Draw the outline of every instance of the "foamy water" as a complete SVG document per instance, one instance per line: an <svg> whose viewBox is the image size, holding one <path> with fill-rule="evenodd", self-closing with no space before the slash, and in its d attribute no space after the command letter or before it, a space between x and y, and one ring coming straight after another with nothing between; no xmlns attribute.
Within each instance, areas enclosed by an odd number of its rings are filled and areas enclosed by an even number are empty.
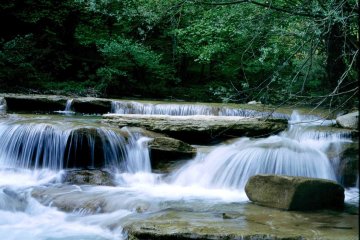
<svg viewBox="0 0 360 240"><path fill-rule="evenodd" d="M234 204L245 204L249 201L243 189L249 176L260 173L271 173L298 176L305 176L336 180L336 165L332 164L325 153L331 147L341 152L342 144L352 142L350 136L341 132L334 133L318 131L311 128L322 124L312 119L305 124L306 119L294 113L291 119L292 126L286 131L278 135L260 139L240 138L199 152L197 156L167 175L152 173L147 142L150 138L127 132L127 141L115 129L94 126L103 138L104 158L116 175L116 186L74 186L61 184L61 176L64 170L61 163L72 129L85 126L67 122L66 118L55 122L50 117L40 116L34 119L11 118L0 123L0 239L68 240L75 239L96 240L127 239L122 226L133 219L142 218L149 214L172 209L189 209L186 211L221 211L230 207ZM345 202L358 206L359 196L359 186L345 190ZM45 192L40 196L31 196L40 189ZM326 125L331 125L331 121L322 122ZM65 212L63 206L69 206Z"/></svg>

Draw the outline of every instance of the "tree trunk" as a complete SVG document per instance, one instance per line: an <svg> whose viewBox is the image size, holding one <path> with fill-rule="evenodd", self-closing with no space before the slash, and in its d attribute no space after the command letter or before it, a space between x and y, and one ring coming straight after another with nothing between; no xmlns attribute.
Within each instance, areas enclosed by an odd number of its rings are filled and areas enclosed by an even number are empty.
<svg viewBox="0 0 360 240"><path fill-rule="evenodd" d="M346 69L346 65L344 61L344 52L345 44L346 38L345 40L345 35L339 23L334 23L336 24L332 25L328 35L326 45L327 43L327 61L326 65L327 77L328 83L327 84L330 88L335 89L338 85L340 80Z"/></svg>

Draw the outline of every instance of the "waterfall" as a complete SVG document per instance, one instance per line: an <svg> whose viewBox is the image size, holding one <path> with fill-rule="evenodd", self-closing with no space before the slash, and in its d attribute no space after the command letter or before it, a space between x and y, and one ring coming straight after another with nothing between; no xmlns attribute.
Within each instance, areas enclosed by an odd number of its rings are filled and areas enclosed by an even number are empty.
<svg viewBox="0 0 360 240"><path fill-rule="evenodd" d="M67 112L71 112L72 111L72 107L73 99L69 99L69 101L68 99L66 103L65 110L63 111Z"/></svg>
<svg viewBox="0 0 360 240"><path fill-rule="evenodd" d="M170 115L177 116L200 115L225 116L259 117L272 117L288 119L290 117L286 114L283 114L275 112L262 112L253 110L245 109L232 108L220 106L215 106L195 104L177 104L143 103L132 101L112 101L112 113L123 114L134 114L157 115Z"/></svg>
<svg viewBox="0 0 360 240"><path fill-rule="evenodd" d="M295 112L289 121L291 124L288 130L277 136L271 136L267 138L260 139L240 138L234 143L217 147L207 155L200 155L193 161L182 167L170 177L171 181L175 184L184 186L197 185L207 187L243 189L249 177L258 174L274 174L310 177L336 180L335 171L336 164L331 163L325 153L329 147L337 144L340 145L345 142L351 142L350 134L343 132L339 132L335 134L327 132L316 131L311 127L325 125L331 125L334 121L317 121L312 117L302 117Z"/></svg>
<svg viewBox="0 0 360 240"><path fill-rule="evenodd" d="M40 169L45 168L55 170L60 170L64 168L86 168L103 167L112 169L116 171L128 171L132 172L143 171L151 171L149 158L147 148L143 146L141 137L130 135L126 139L120 131L116 131L109 128L101 127L92 127L80 126L64 123L42 123L14 120L16 121L7 121L0 123L0 168L7 168ZM140 151L143 157L138 156Z"/></svg>
<svg viewBox="0 0 360 240"><path fill-rule="evenodd" d="M193 115L218 115L218 108L203 105L187 104L162 104L142 103L131 101L130 102L126 101L113 101L112 104L112 112L120 114L135 114L158 115L174 115L178 116Z"/></svg>
<svg viewBox="0 0 360 240"><path fill-rule="evenodd" d="M346 208L354 213L342 212L338 215L328 211L317 211L314 216L310 212L294 214L270 208L266 209L250 203L243 189L249 177L259 173L268 173L314 177L335 180L334 166L325 153L330 149L335 149L336 155L343 144L351 141L351 134L345 130L334 130L328 126L332 121L319 121L312 117L304 117L294 113L289 121L289 129L277 135L258 139L241 137L215 146L198 146L198 152L195 159L190 159L183 165L183 160L176 163L180 168L168 174L152 173L147 143L149 139L143 135L158 136L138 129L124 127L120 129L98 124L99 117L32 115L10 115L0 119L0 238L9 239L100 239L104 240L127 239L126 230L130 226L138 227L142 224L152 230L154 221L166 227L168 222L175 223L188 222L184 230L187 237L188 233L186 227L190 226L189 234L203 234L203 229L209 226L209 236L219 237L218 230L223 229L224 236L240 236L227 231L235 228L241 234L247 231L258 231L259 224L268 227L260 233L276 235L286 219L285 231L308 232L310 226L314 226L309 236L323 238L334 234L334 240L343 237L346 231L351 239L356 238L358 221L356 217L359 201L358 180L357 187L345 189ZM61 178L64 168L104 168L112 170L116 186L103 186L68 184L61 184ZM303 225L298 225L300 219ZM274 222L277 218L282 221Z"/></svg>
<svg viewBox="0 0 360 240"><path fill-rule="evenodd" d="M69 115L67 116L71 115L75 114L75 113L72 108L73 100L74 99L68 99L66 103L65 108L64 110L54 111L54 112L66 115Z"/></svg>
<svg viewBox="0 0 360 240"><path fill-rule="evenodd" d="M131 136L127 146L127 150L128 154L127 159L125 164L127 172L131 173L144 172L150 173L151 171L151 166L148 145L147 147L147 142L151 139L147 137L143 137L140 133L133 133L126 128L126 127L122 129L125 131Z"/></svg>
<svg viewBox="0 0 360 240"><path fill-rule="evenodd" d="M40 168L61 169L63 165L64 154L66 145L66 142L70 132L68 131L63 131L47 124L38 124L31 123L27 124L0 124L0 135L2 136L0 139L0 165L3 166L13 168L17 167L24 168L30 168L33 166L36 168Z"/></svg>
<svg viewBox="0 0 360 240"><path fill-rule="evenodd" d="M6 101L5 98L0 97L0 115L2 113L6 113L7 107Z"/></svg>
<svg viewBox="0 0 360 240"><path fill-rule="evenodd" d="M194 183L210 187L226 187L243 189L249 177L258 174L275 174L297 176L314 177L335 180L335 176L330 164L325 154L320 151L310 147L301 145L298 141L277 136L272 136L266 139L254 140L247 138L242 138L238 141L228 146L222 146L215 149L208 155L202 159L196 159L194 163L188 165L175 174L174 184L189 185Z"/></svg>

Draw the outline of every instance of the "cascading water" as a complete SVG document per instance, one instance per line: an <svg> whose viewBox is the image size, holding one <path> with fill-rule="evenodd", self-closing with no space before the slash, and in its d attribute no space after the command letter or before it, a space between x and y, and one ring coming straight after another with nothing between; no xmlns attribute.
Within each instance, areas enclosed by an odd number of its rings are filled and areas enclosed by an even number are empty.
<svg viewBox="0 0 360 240"><path fill-rule="evenodd" d="M62 131L47 124L38 124L30 123L28 124L0 124L0 135L2 136L0 139L0 166L12 168L19 167L24 169L32 167L36 168L62 169L66 143L70 133L69 131Z"/></svg>
<svg viewBox="0 0 360 240"><path fill-rule="evenodd" d="M73 103L73 99L68 99L66 103L65 108L64 110L56 111L55 112L66 115L71 115L75 114L75 113L72 108Z"/></svg>
<svg viewBox="0 0 360 240"><path fill-rule="evenodd" d="M218 148L213 151L203 159L198 159L174 175L174 184L189 185L196 183L208 187L228 187L232 188L243 189L248 179L252 176L258 174L277 174L284 175L314 177L335 180L335 176L326 155L320 151L310 147L303 146L297 141L276 136L273 136L266 139L256 140L252 140L248 138L243 138L229 146L223 146Z"/></svg>
<svg viewBox="0 0 360 240"><path fill-rule="evenodd" d="M19 120L11 120L0 124L0 167L5 168L41 169L46 168L54 170L60 170L64 168L71 168L75 167L86 168L103 167L112 169L116 171L124 171L128 170L132 172L143 171L151 171L148 155L141 156L136 153L144 151L144 147L136 143L139 137L129 135L128 143L122 133L103 127L95 127L79 126L75 124L59 122L47 123L39 123L35 121ZM139 162L135 165L133 162Z"/></svg>
<svg viewBox="0 0 360 240"><path fill-rule="evenodd" d="M301 176L317 177L335 180L334 168L325 153L330 148L337 144L351 142L350 135L345 132L332 132L324 129L313 119L316 124L299 124L306 120L293 113L288 130L278 135L260 139L240 138L233 142L211 147L210 153L205 146L198 153L196 158L189 161L168 177L152 173L147 144L148 139L127 129L115 129L94 123L89 118L77 120L72 116L35 116L20 118L16 116L0 120L0 238L11 240L25 239L29 240L72 239L97 240L123 240L128 238L121 227L130 222L140 225L139 221L150 216L151 225L145 225L142 229L152 229L156 223L164 224L176 230L176 221L182 225L185 221L192 234L194 225L204 224L200 231L211 231L213 225L225 233L229 223L232 229L250 229L255 227L257 234L259 226L266 227L264 233L276 236L282 228L291 231L299 225L303 225L299 233L314 231L317 239L327 232L329 237L335 233L333 240L346 231L350 232L350 237L356 235L356 228L353 220L345 220L331 214L315 215L316 220L311 220L311 214L291 213L262 208L257 213L253 211L242 188L250 176L257 173L272 173ZM105 167L117 172L117 187L60 184L62 169L68 167L94 168ZM358 188L347 192L346 201L358 205ZM276 225L276 219L285 219L288 225ZM334 224L335 229L322 226L323 222ZM268 221L261 221L264 216L272 216ZM235 218L227 219L227 212ZM174 216L172 220L167 220L168 216ZM160 218L153 218L157 213ZM100 167L98 159L102 159ZM339 226L332 222L340 222ZM277 216L278 212L285 215Z"/></svg>
<svg viewBox="0 0 360 240"><path fill-rule="evenodd" d="M132 133L126 128L122 129L127 132L131 137L127 146L128 150L128 154L126 164L125 163L127 172L132 173L143 172L150 173L151 171L151 166L148 147L147 146L147 141L151 139L150 138L141 136L139 133Z"/></svg>
<svg viewBox="0 0 360 240"><path fill-rule="evenodd" d="M241 138L234 143L216 148L209 154L204 157L199 158L185 166L171 176L172 181L176 184L188 186L195 184L208 187L221 187L243 189L249 177L258 174L275 174L295 176L301 176L336 180L334 169L325 153L331 144L335 143L340 145L344 142L351 142L350 136L344 133L332 134L328 133L314 132L311 127L321 124L330 125L332 121L320 123L312 117L308 119L301 117L295 112L292 116L289 129L278 136L273 136L263 139L257 139Z"/></svg>
<svg viewBox="0 0 360 240"><path fill-rule="evenodd" d="M259 117L272 117L288 119L288 115L275 112L271 113L269 112L262 112L253 110L232 108L225 107L219 106L213 106L190 104L167 104L143 103L132 101L112 101L112 113L123 114L135 114L158 115L170 115L177 116L200 115L225 116Z"/></svg>
<svg viewBox="0 0 360 240"><path fill-rule="evenodd" d="M65 110L64 111L68 112L72 111L72 107L73 99L69 99L69 101L68 99L66 103Z"/></svg>
<svg viewBox="0 0 360 240"><path fill-rule="evenodd" d="M0 97L0 115L2 113L6 113L7 107L6 100L4 98Z"/></svg>

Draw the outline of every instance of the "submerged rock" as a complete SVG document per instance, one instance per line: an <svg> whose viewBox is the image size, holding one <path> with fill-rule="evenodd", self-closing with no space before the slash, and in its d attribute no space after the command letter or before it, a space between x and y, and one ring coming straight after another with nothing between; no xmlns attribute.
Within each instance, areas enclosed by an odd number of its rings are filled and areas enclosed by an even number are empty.
<svg viewBox="0 0 360 240"><path fill-rule="evenodd" d="M92 195L85 194L81 187L77 186L65 185L55 187L48 187L44 186L34 187L31 192L31 196L42 204L46 206L50 206L55 207L62 211L67 212L77 212L83 215L102 213L105 204L105 200L102 196Z"/></svg>
<svg viewBox="0 0 360 240"><path fill-rule="evenodd" d="M357 129L359 129L359 111L355 111L357 112L354 112L340 116L336 118L336 121L338 125L344 128Z"/></svg>
<svg viewBox="0 0 360 240"><path fill-rule="evenodd" d="M22 192L18 192L14 189L9 188L5 187L7 188L0 189L0 210L13 211L25 211L26 208L28 203L28 199L26 193Z"/></svg>
<svg viewBox="0 0 360 240"><path fill-rule="evenodd" d="M107 171L94 169L92 170L66 170L62 178L63 182L68 184L83 185L94 185L111 186L115 186L114 179L114 175Z"/></svg>
<svg viewBox="0 0 360 240"><path fill-rule="evenodd" d="M173 116L151 115L143 115L133 114L129 115L123 114L105 114L103 117L103 122L113 124L122 127L126 126L137 127L141 127L151 131L162 133L174 138L190 143L207 143L217 141L220 139L226 139L241 136L262 136L274 134L286 129L287 125L287 120L283 119L272 119L252 118L221 116Z"/></svg>
<svg viewBox="0 0 360 240"><path fill-rule="evenodd" d="M189 159L193 158L196 154L196 149L190 145L182 141L173 138L165 137L157 137L147 143L150 150L150 157L152 165L155 169L159 163L170 162L178 160Z"/></svg>
<svg viewBox="0 0 360 240"><path fill-rule="evenodd" d="M344 205L344 188L335 182L323 179L319 179L303 177L297 177L277 175L255 175L250 178L246 184L245 191L249 199L257 204L265 206L287 210L304 210L327 209L341 209Z"/></svg>

